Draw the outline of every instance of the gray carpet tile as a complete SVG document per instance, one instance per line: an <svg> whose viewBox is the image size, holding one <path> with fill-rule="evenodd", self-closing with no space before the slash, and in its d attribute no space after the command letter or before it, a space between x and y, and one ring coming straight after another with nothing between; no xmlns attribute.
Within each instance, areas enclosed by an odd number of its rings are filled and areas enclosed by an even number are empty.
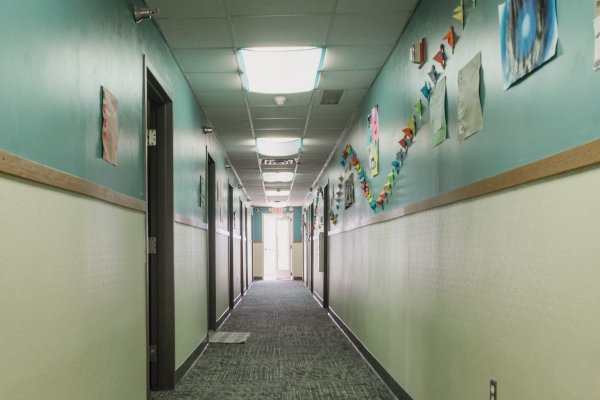
<svg viewBox="0 0 600 400"><path fill-rule="evenodd" d="M210 343L198 361L176 387L174 391L154 392L150 395L152 400L189 400L280 399L284 400L395 399L392 395L335 325L324 310L315 302L310 293L300 281L258 281L253 284L238 306L219 330L233 332L251 332L245 344Z"/></svg>

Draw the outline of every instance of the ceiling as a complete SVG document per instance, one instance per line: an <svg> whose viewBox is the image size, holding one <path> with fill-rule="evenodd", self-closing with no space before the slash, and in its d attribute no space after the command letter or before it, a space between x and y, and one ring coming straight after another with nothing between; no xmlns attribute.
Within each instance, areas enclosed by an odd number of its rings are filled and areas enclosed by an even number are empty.
<svg viewBox="0 0 600 400"><path fill-rule="evenodd" d="M264 189L292 189L290 196L271 200L282 200L292 206L301 205L341 134L384 64L413 12L419 0L146 0L147 6L159 9L156 22L190 84L196 98L216 132L253 206L267 206ZM319 84L313 92L286 94L287 102L282 106L275 105L274 94L251 93L243 90L236 53L240 47L322 46L327 48ZM260 166L254 139L262 137L300 137L304 139L298 164L284 167ZM272 170L297 172L292 184L264 184L260 173ZM343 90L339 105L321 105L323 94L326 90Z"/></svg>

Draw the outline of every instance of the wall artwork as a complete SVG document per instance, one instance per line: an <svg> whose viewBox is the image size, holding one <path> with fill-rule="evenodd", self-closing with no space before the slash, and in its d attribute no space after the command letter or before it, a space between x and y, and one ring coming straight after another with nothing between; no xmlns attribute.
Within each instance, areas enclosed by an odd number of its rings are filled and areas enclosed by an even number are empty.
<svg viewBox="0 0 600 400"><path fill-rule="evenodd" d="M117 167L118 159L118 146L119 136L118 113L118 101L107 88L103 87L102 106L102 118L103 116L102 129L103 159L113 165Z"/></svg>
<svg viewBox="0 0 600 400"><path fill-rule="evenodd" d="M379 133L378 110L378 105L372 108L367 120L368 124L368 143L369 165L371 172L371 176L374 177L378 175L379 173L378 169L379 165Z"/></svg>
<svg viewBox="0 0 600 400"><path fill-rule="evenodd" d="M446 77L443 77L432 91L430 105L430 117L432 140L432 147L436 147L445 141L447 137L447 125L445 109L446 109Z"/></svg>
<svg viewBox="0 0 600 400"><path fill-rule="evenodd" d="M458 87L459 91L458 98L458 121L459 133L458 135L460 139L465 139L483 129L483 115L480 95L481 55L480 51L466 66L459 70L458 77Z"/></svg>
<svg viewBox="0 0 600 400"><path fill-rule="evenodd" d="M594 45L594 64L593 68L595 71L600 69L600 0L596 0L595 15L593 22L595 40Z"/></svg>
<svg viewBox="0 0 600 400"><path fill-rule="evenodd" d="M546 63L555 55L558 39L558 31L556 9L556 0L507 0L499 6L500 34L502 64L505 90L509 88L515 83Z"/></svg>
<svg viewBox="0 0 600 400"><path fill-rule="evenodd" d="M350 173L350 174L344 183L344 194L345 196L344 201L345 209L349 208L352 205L354 201L354 173Z"/></svg>

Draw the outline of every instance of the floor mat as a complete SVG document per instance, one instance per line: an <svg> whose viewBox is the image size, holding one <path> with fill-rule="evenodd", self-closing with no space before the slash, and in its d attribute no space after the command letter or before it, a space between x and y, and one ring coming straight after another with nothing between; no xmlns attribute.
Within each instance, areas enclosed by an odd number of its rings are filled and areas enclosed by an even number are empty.
<svg viewBox="0 0 600 400"><path fill-rule="evenodd" d="M246 332L209 332L209 343L222 343L241 344L245 343L250 335L250 333Z"/></svg>

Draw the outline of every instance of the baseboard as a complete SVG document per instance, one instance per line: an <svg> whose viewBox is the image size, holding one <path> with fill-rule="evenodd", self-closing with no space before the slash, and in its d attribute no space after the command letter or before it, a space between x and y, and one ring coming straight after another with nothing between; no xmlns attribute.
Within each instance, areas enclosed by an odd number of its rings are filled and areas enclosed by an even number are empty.
<svg viewBox="0 0 600 400"><path fill-rule="evenodd" d="M321 307L324 307L324 302L322 298L320 297L316 291L313 291L312 293L313 297Z"/></svg>
<svg viewBox="0 0 600 400"><path fill-rule="evenodd" d="M377 360L352 331L337 315L330 307L329 311L329 315L332 320L351 342L371 367L397 399L402 400L413 400L410 396L394 379Z"/></svg>
<svg viewBox="0 0 600 400"><path fill-rule="evenodd" d="M192 352L180 367L176 369L175 374L175 382L178 383L186 374L190 370L201 355L208 343L208 336L205 336L203 340L199 344L196 349Z"/></svg>
<svg viewBox="0 0 600 400"><path fill-rule="evenodd" d="M238 305L242 298L244 294L245 293L242 293L238 295L234 300L234 304L233 308L234 308Z"/></svg>
<svg viewBox="0 0 600 400"><path fill-rule="evenodd" d="M303 281L303 277L294 277L293 280L298 281Z"/></svg>
<svg viewBox="0 0 600 400"><path fill-rule="evenodd" d="M255 276L254 278L253 276L253 281L262 281L263 279L263 277L261 277Z"/></svg>
<svg viewBox="0 0 600 400"><path fill-rule="evenodd" d="M216 322L216 329L219 329L221 326L227 319L230 316L231 310L228 308L221 316Z"/></svg>

